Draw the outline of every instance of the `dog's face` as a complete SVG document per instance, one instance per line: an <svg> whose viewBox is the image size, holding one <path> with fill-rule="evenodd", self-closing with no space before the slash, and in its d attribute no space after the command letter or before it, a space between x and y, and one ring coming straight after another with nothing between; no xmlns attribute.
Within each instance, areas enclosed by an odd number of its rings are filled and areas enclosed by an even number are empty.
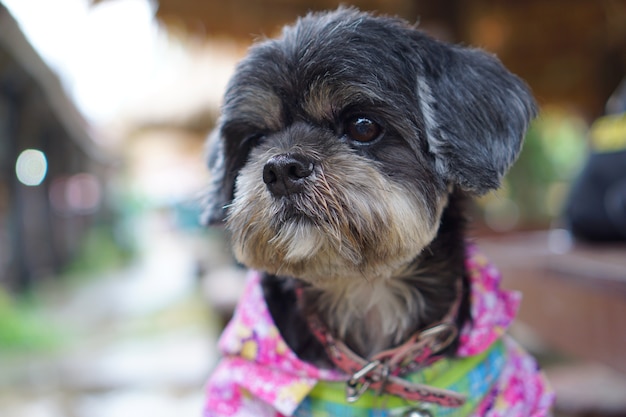
<svg viewBox="0 0 626 417"><path fill-rule="evenodd" d="M309 15L284 30L280 38L256 44L237 68L227 90L219 125L212 135L210 163L213 181L207 217L214 223L225 219L238 260L250 267L277 274L298 277L316 285L366 278L370 282L401 274L404 266L418 255L436 236L441 214L454 187L477 195L497 187L502 176L517 156L525 130L536 109L526 85L485 52L444 44L432 39L399 20L376 17L347 8L329 13Z"/></svg>

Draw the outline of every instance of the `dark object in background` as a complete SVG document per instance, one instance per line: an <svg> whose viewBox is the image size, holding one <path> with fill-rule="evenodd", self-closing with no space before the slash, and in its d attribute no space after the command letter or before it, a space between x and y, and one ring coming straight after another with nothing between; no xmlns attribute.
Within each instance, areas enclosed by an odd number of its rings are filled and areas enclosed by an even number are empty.
<svg viewBox="0 0 626 417"><path fill-rule="evenodd" d="M565 218L572 233L578 238L591 241L626 241L626 78L607 102L607 115L597 120L590 129L590 139L593 150L573 187L565 209Z"/></svg>
<svg viewBox="0 0 626 417"><path fill-rule="evenodd" d="M595 153L590 156L580 176L573 186L572 193L567 205L565 215L570 229L575 236L582 239L596 241L613 241L626 240L626 149L619 152L601 153Z"/></svg>

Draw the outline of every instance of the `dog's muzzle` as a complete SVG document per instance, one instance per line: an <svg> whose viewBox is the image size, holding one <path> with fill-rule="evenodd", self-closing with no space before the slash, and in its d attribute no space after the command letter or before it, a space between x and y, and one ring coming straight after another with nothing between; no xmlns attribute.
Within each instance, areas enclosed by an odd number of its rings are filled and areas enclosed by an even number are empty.
<svg viewBox="0 0 626 417"><path fill-rule="evenodd" d="M276 197L284 197L302 192L306 179L310 177L314 169L314 162L302 154L296 153L286 153L274 156L267 161L263 169L263 180L271 194Z"/></svg>

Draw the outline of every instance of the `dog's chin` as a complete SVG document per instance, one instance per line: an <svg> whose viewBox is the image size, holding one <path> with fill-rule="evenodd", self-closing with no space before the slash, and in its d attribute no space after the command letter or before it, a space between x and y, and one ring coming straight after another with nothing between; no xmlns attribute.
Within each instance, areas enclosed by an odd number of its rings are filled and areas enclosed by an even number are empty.
<svg viewBox="0 0 626 417"><path fill-rule="evenodd" d="M438 219L447 201L446 196L441 196L436 212L428 211L418 196L397 185L387 182L384 187L359 187L360 194L350 191L334 189L332 200L316 192L280 199L273 198L262 186L246 187L240 184L227 220L227 227L230 231L235 255L238 260L249 267L278 275L295 277L321 288L333 286L338 280L355 279L373 282L399 275L404 267L418 255L435 237L438 227ZM370 194L363 190L377 190ZM245 175L241 183L246 183Z"/></svg>

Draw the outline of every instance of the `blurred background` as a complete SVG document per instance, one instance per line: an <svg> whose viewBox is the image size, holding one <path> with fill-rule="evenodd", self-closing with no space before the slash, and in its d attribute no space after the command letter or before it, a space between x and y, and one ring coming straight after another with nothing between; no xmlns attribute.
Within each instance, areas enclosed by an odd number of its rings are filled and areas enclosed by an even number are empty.
<svg viewBox="0 0 626 417"><path fill-rule="evenodd" d="M340 2L329 0L0 0L0 417L198 416L201 412L204 381L217 360L215 342L241 288L242 279L219 232L199 226L203 186L209 181L204 162L204 140L215 123L225 85L235 65L255 38L276 35L282 25L311 10L335 8ZM618 240L591 243L572 237L563 215L573 184L593 151L589 141L591 124L606 113L605 104L626 74L626 0L438 0L355 0L341 3L404 17L439 39L478 46L497 54L508 68L529 82L541 106L541 114L529 131L523 154L501 190L480 199L475 210L472 234L505 275L506 286L525 291L523 306L513 332L541 359L558 393L557 416L626 416L626 247Z"/></svg>

